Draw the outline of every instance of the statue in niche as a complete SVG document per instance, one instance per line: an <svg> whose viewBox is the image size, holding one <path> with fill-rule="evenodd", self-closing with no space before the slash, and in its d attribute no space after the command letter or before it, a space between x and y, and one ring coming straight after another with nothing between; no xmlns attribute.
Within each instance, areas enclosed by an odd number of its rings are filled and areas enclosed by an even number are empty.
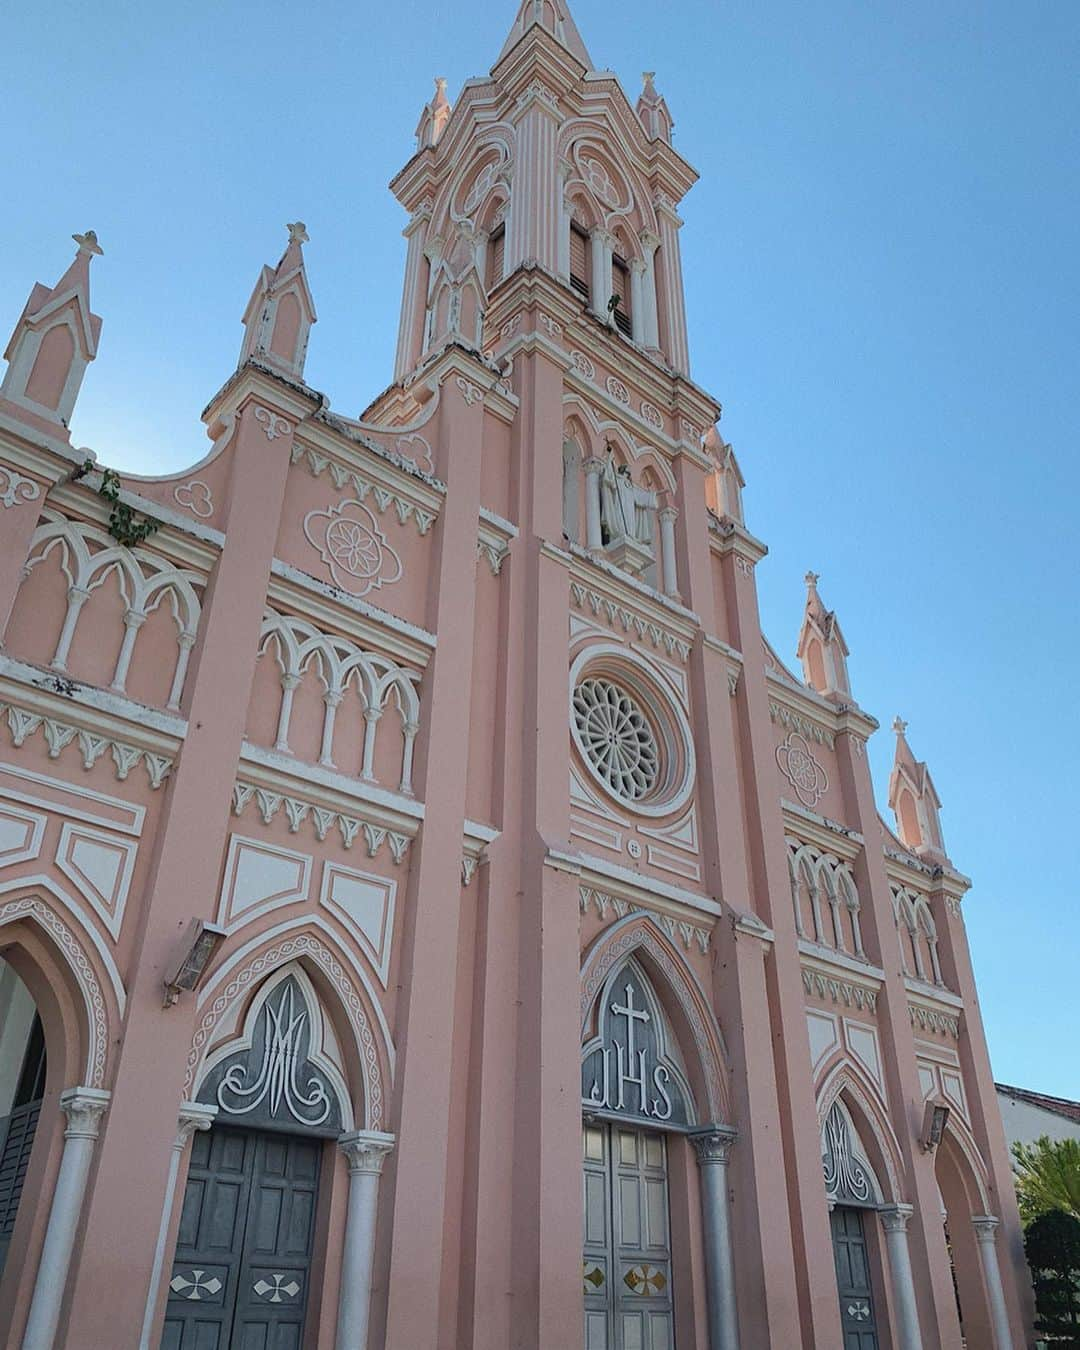
<svg viewBox="0 0 1080 1350"><path fill-rule="evenodd" d="M633 540L651 552L653 545L653 518L659 504L659 494L634 483L628 466L616 463L611 446L607 448L601 483L601 521L605 546L624 540Z"/></svg>

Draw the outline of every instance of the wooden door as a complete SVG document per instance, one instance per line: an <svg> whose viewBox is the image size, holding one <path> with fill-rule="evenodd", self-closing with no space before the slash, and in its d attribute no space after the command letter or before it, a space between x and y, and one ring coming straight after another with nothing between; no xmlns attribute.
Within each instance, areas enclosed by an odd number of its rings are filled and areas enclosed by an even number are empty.
<svg viewBox="0 0 1080 1350"><path fill-rule="evenodd" d="M217 1128L195 1135L169 1289L162 1350L300 1350L307 1304L322 1140L276 1133Z"/></svg>
<svg viewBox="0 0 1080 1350"><path fill-rule="evenodd" d="M674 1350L670 1236L665 1138L659 1133L619 1125L586 1124L584 1128L584 1178L585 1240L583 1270L586 1350Z"/></svg>
<svg viewBox="0 0 1080 1350"><path fill-rule="evenodd" d="M863 1224L863 1212L855 1207L837 1206L831 1214L832 1235L843 1333L843 1350L879 1350L868 1260Z"/></svg>

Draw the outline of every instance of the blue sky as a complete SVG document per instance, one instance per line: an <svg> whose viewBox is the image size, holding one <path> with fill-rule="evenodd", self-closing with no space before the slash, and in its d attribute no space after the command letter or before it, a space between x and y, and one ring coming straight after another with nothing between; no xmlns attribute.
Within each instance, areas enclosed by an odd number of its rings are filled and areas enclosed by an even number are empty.
<svg viewBox="0 0 1080 1350"><path fill-rule="evenodd" d="M595 62L616 70L633 99L650 68L675 115L677 145L703 175L685 203L683 241L694 377L725 403L722 428L742 459L748 522L772 550L758 572L764 625L783 656L792 656L809 566L844 625L856 698L884 724L869 748L883 803L897 711L937 781L950 854L976 882L965 906L995 1073L1001 1080L1080 1098L1075 789L1080 750L1077 498L1080 96L1080 6L1066 0L739 0L735 3L576 0L573 11ZM35 279L52 284L71 258L70 232L96 228L106 253L93 267L93 295L105 332L73 421L73 438L118 467L164 472L201 457L207 445L197 414L236 364L242 310L260 265L280 256L286 220L307 221L309 273L320 314L309 348L308 377L345 413L356 413L390 381L403 257L402 214L384 186L413 150L412 133L435 74L448 76L450 95L494 61L515 12L512 0L493 4L209 3L170 6L103 0L92 8L41 0L6 9L1 169L34 185L32 196L9 194L0 264L0 326L10 330Z"/></svg>

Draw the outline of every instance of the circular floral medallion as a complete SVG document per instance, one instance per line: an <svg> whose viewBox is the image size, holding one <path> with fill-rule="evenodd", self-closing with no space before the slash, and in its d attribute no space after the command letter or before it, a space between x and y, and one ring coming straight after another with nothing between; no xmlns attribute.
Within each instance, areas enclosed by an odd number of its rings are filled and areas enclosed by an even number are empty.
<svg viewBox="0 0 1080 1350"><path fill-rule="evenodd" d="M587 678L577 685L573 697L575 724L583 751L595 771L613 792L625 800L636 801L647 795L657 782L660 770L658 745L652 726L644 711L631 695L608 679Z"/></svg>
<svg viewBox="0 0 1080 1350"><path fill-rule="evenodd" d="M360 521L339 518L331 523L326 532L326 550L337 565L351 576L364 579L374 576L379 570L382 550L372 531Z"/></svg>

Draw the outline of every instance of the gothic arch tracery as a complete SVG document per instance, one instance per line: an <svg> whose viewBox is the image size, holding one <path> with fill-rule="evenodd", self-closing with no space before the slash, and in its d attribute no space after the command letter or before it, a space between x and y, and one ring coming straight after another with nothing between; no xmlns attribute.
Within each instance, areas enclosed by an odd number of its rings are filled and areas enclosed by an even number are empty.
<svg viewBox="0 0 1080 1350"><path fill-rule="evenodd" d="M684 1055L692 1050L702 1089L694 1090L700 1107L707 1107L710 1124L731 1121L730 1087L727 1078L727 1058L713 1011L696 978L679 953L669 944L651 916L641 912L627 916L602 933L587 953L582 967L580 1005L582 1039L587 1037L594 1008L612 970L634 954L643 960L658 996L667 991L679 1016L672 1027L678 1037L680 1019L691 1043L681 1042ZM688 1063L690 1082L694 1087L694 1068Z"/></svg>

